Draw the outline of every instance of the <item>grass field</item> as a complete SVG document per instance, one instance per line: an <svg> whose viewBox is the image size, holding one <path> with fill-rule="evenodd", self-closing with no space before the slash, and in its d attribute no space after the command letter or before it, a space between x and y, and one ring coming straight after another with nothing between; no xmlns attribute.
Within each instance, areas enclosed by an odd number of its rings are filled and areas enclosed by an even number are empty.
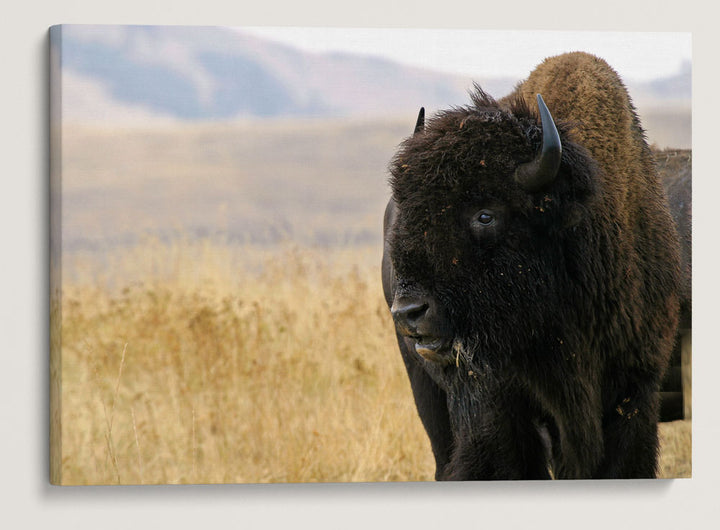
<svg viewBox="0 0 720 530"><path fill-rule="evenodd" d="M158 243L140 252L142 267L165 255L168 270L159 270L143 282L113 289L90 285L66 286L63 298L62 357L62 482L67 484L362 481L430 479L433 469L429 446L418 420L384 305L372 251L309 252L291 248L267 255L265 251L201 244L170 248ZM246 259L264 264L258 272L225 269L217 264Z"/></svg>
<svg viewBox="0 0 720 530"><path fill-rule="evenodd" d="M132 129L117 129L68 125L63 135L62 217L65 250L94 249L136 244L140 235L150 233L166 239L222 234L236 241L267 244L285 240L306 243L359 244L380 243L382 213L388 196L387 165L398 143L411 132L412 124L399 120L379 121L313 120L296 122L268 121L167 126Z"/></svg>
<svg viewBox="0 0 720 530"><path fill-rule="evenodd" d="M61 482L65 484L104 484L420 481L433 479L434 465L428 440L418 419L381 290L376 248L323 250L291 247L276 250L202 242L167 245L156 241L117 256L115 282L91 281L65 285L62 301L62 439ZM690 476L689 423L663 424L662 477ZM67 266L87 270L81 255Z"/></svg>
<svg viewBox="0 0 720 530"><path fill-rule="evenodd" d="M429 443L418 418L381 290L379 272L382 213L389 193L386 167L398 143L412 130L413 116L406 119L356 121L252 122L129 129L64 124L62 139L61 192L52 258L63 270L54 287L61 291L61 319L52 320L52 456L54 481L66 484L116 484L431 480L435 470ZM662 424L662 477L690 475L690 423ZM665 122L689 124L689 116L666 116Z"/></svg>

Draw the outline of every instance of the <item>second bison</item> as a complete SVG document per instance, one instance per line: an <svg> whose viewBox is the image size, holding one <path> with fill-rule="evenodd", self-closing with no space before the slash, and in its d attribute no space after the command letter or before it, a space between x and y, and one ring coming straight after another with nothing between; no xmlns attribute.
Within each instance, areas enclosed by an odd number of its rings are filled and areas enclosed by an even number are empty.
<svg viewBox="0 0 720 530"><path fill-rule="evenodd" d="M443 111L426 123L421 112L414 134L404 142L390 165L392 196L385 213L383 285L418 410L434 451L437 479L633 478L655 476L658 446L657 429L659 387L677 331L679 303L679 243L642 129L626 90L616 73L601 59L579 52L547 59L509 96L497 102L477 88L470 106Z"/></svg>

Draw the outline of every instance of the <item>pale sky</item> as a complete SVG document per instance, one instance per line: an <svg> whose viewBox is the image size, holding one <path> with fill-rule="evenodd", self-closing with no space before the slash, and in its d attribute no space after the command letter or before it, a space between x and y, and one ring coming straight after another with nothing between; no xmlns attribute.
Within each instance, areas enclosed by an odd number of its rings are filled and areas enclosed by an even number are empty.
<svg viewBox="0 0 720 530"><path fill-rule="evenodd" d="M546 57L569 51L586 51L602 57L627 80L644 81L677 73L684 61L691 61L692 38L690 33L652 32L542 31L504 31L420 29L352 28L328 28L258 27L238 29L314 52L341 51L385 57L406 64L479 78L505 76L521 79L526 77L534 67Z"/></svg>

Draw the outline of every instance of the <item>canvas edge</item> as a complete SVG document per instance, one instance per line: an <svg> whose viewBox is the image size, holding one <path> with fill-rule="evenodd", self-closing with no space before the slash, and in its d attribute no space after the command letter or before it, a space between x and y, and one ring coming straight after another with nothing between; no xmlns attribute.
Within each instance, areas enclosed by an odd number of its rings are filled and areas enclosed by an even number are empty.
<svg viewBox="0 0 720 530"><path fill-rule="evenodd" d="M61 181L62 159L62 115L61 70L62 26L56 25L48 29L49 52L49 145L50 149L49 186L49 213L50 227L49 278L50 362L50 416L49 463L50 483L54 485L62 485L62 426L61 422L62 412L62 339L61 326L62 322L61 285L62 280L61 265L62 256L61 203L62 185Z"/></svg>

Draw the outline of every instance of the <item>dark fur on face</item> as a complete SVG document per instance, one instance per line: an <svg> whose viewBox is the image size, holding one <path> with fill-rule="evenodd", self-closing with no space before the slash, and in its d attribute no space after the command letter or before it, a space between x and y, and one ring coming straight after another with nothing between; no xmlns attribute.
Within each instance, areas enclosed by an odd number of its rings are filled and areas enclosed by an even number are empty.
<svg viewBox="0 0 720 530"><path fill-rule="evenodd" d="M473 96L474 106L444 112L430 122L423 134L414 135L402 145L391 166L393 195L399 214L391 235L393 264L399 277L422 286L440 301L453 325L455 336L469 363L476 357L496 367L513 362L514 353L528 348L532 336L519 334L515 330L531 327L538 331L534 340L546 340L538 334L550 328L557 315L553 309L576 301L571 299L572 275L584 274L578 270L547 270L546 264L567 250L567 234L573 242L579 230L586 230L589 223L588 206L594 199L593 162L582 148L572 144L567 130L561 127L564 138L565 158L555 187L551 192L529 195L513 180L514 168L534 157L541 141L541 130L523 100L515 100L507 111L479 89ZM471 216L486 207L496 215L495 226L478 235L468 228Z"/></svg>

